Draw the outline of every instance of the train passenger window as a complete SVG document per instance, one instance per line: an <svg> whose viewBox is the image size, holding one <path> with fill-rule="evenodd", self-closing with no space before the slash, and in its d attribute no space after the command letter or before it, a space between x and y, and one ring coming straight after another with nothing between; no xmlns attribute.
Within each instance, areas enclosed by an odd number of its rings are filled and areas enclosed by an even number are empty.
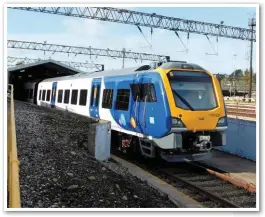
<svg viewBox="0 0 265 217"><path fill-rule="evenodd" d="M113 94L113 89L104 89L103 94L102 104L102 108L106 108L110 109L112 108Z"/></svg>
<svg viewBox="0 0 265 217"><path fill-rule="evenodd" d="M58 94L57 103L62 103L63 90L58 90Z"/></svg>
<svg viewBox="0 0 265 217"><path fill-rule="evenodd" d="M99 101L100 89L100 85L97 85L96 90L97 88L96 98L95 105L97 108Z"/></svg>
<svg viewBox="0 0 265 217"><path fill-rule="evenodd" d="M39 100L41 100L41 98L42 90L39 90Z"/></svg>
<svg viewBox="0 0 265 217"><path fill-rule="evenodd" d="M50 100L51 90L47 90L46 102L47 100L49 103Z"/></svg>
<svg viewBox="0 0 265 217"><path fill-rule="evenodd" d="M80 105L85 106L87 101L87 90L84 89L80 90L79 106Z"/></svg>
<svg viewBox="0 0 265 217"><path fill-rule="evenodd" d="M64 91L64 103L67 104L69 103L70 90L68 89Z"/></svg>
<svg viewBox="0 0 265 217"><path fill-rule="evenodd" d="M156 102L156 96L154 84L149 83L145 83L143 84L132 84L130 85L131 87L133 99L136 101L137 95L138 97L138 101L145 101L145 96L147 96L146 102Z"/></svg>
<svg viewBox="0 0 265 217"><path fill-rule="evenodd" d="M120 110L128 110L129 105L130 89L118 89L116 101L115 109Z"/></svg>
<svg viewBox="0 0 265 217"><path fill-rule="evenodd" d="M91 97L90 102L90 106L92 106L93 105L94 97L95 88L97 87L93 86L92 85Z"/></svg>
<svg viewBox="0 0 265 217"><path fill-rule="evenodd" d="M29 99L32 99L33 97L33 89L29 89Z"/></svg>
<svg viewBox="0 0 265 217"><path fill-rule="evenodd" d="M43 90L42 99L42 101L45 101L46 94L46 90Z"/></svg>
<svg viewBox="0 0 265 217"><path fill-rule="evenodd" d="M76 105L77 103L78 90L77 89L73 89L72 92L71 100L71 104L72 104Z"/></svg>

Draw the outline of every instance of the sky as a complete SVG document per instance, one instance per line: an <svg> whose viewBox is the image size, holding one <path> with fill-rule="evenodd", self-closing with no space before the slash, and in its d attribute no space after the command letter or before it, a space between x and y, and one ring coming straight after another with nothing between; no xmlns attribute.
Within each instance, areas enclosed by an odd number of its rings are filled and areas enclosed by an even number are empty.
<svg viewBox="0 0 265 217"><path fill-rule="evenodd" d="M250 41L245 41L226 38L218 38L218 42L216 42L216 37L210 36L211 44L204 35L194 34L190 34L189 40L187 40L187 34L183 32L179 32L182 41L188 49L188 52L183 52L185 49L180 40L173 31L158 29L154 29L151 41L150 28L141 27L152 48L148 44L137 28L136 26L79 18L24 11L11 9L7 9L7 40L14 40L43 42L66 45L89 47L97 48L122 50L124 48L132 51L165 55L169 55L172 60L182 60L200 65L213 73L229 74L235 69L240 69L244 70L249 67L249 57ZM164 7L135 7L126 9L142 12L153 13L179 18L212 23L219 23L223 20L225 25L248 28L248 19L255 16L256 8L252 7ZM106 69L116 69L122 67L122 59L105 57L88 56L82 55L65 54L37 51L14 49L8 48L8 56L35 58L51 58L57 60L67 61L90 62L104 64ZM150 63L150 61L138 61L125 59L125 67L130 67L143 64ZM254 73L256 66L256 43L254 43L253 62L253 67ZM206 55L216 53L217 50L218 55Z"/></svg>

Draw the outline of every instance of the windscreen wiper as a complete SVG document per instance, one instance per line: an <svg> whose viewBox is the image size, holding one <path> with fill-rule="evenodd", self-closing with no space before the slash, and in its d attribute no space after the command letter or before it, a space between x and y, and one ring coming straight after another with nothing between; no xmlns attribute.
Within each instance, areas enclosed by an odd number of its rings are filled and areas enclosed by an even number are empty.
<svg viewBox="0 0 265 217"><path fill-rule="evenodd" d="M173 93L180 99L181 99L181 100L190 110L194 111L194 109L183 97L174 90L172 88Z"/></svg>

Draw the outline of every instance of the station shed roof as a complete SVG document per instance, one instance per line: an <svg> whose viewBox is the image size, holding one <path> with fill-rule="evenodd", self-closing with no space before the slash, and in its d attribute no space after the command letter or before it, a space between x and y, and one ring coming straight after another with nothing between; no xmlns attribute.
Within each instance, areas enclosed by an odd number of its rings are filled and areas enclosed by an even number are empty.
<svg viewBox="0 0 265 217"><path fill-rule="evenodd" d="M17 80L21 80L24 82L38 80L46 79L48 78L65 76L74 75L79 73L83 73L83 71L77 69L62 63L61 62L50 59L46 60L41 60L34 63L24 64L17 65L13 67L7 69L9 77L9 83L14 83L11 81Z"/></svg>

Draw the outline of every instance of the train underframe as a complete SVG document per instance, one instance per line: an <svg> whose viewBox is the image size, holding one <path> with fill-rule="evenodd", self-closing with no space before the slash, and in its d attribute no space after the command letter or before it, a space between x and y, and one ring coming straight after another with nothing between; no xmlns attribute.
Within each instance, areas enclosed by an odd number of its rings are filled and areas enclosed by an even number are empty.
<svg viewBox="0 0 265 217"><path fill-rule="evenodd" d="M112 148L116 149L122 152L139 157L140 156L146 158L160 158L168 162L198 161L210 159L212 156L211 150L214 147L225 145L226 141L226 135L224 131L212 131L196 132L196 133L188 131L179 133L172 133L160 139L156 139L142 138L135 136L115 131L112 131ZM165 147L167 148L160 148Z"/></svg>

